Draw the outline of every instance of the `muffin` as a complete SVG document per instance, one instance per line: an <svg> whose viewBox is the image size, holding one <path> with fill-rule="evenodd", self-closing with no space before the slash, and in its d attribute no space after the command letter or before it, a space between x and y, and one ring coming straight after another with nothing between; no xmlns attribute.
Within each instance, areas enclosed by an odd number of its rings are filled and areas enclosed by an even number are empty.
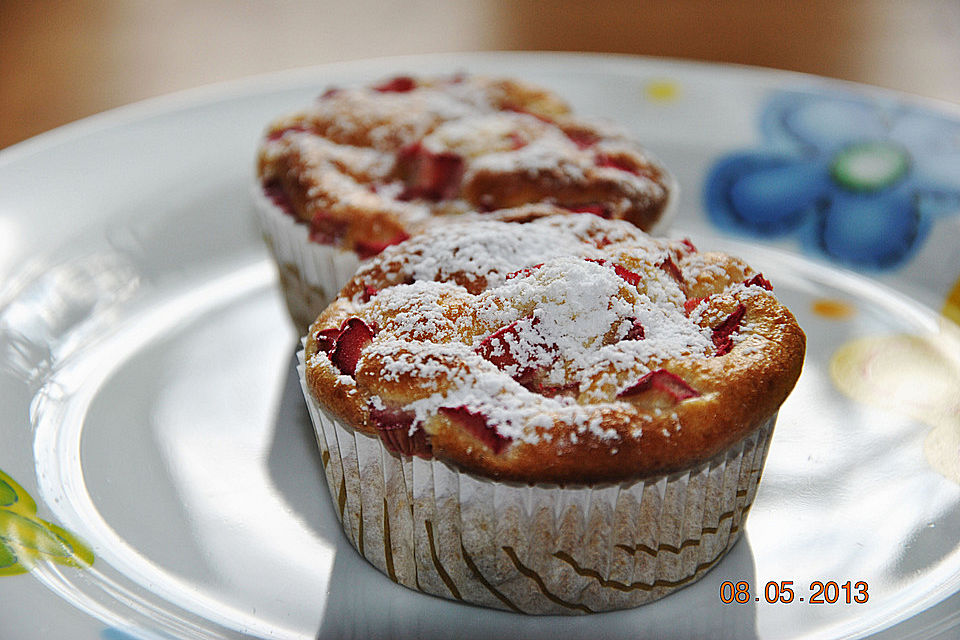
<svg viewBox="0 0 960 640"><path fill-rule="evenodd" d="M386 250L364 265L310 328L299 359L304 392L317 435L329 490L347 538L368 561L399 584L446 598L531 614L580 614L635 606L657 599L703 576L737 540L754 497L778 410L797 380L806 342L791 313L774 299L769 282L737 258L696 250L691 243L653 239L628 223L591 216L553 215L514 224L495 220L440 225Z"/></svg>
<svg viewBox="0 0 960 640"><path fill-rule="evenodd" d="M305 109L271 123L261 141L257 162L256 208L264 235L279 266L282 284L292 317L302 329L312 322L363 260L437 222L475 212L488 212L538 202L550 202L568 211L626 220L647 231L662 222L676 188L669 174L633 139L612 127L575 118L566 103L551 92L514 80L459 75L434 78L398 77L371 87L329 89Z"/></svg>

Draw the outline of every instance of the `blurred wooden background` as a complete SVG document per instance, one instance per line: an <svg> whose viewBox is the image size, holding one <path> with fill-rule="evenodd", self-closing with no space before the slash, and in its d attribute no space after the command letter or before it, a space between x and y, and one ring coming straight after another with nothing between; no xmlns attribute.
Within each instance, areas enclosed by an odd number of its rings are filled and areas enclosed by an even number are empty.
<svg viewBox="0 0 960 640"><path fill-rule="evenodd" d="M808 0L788 3L777 0L419 0L364 0L299 2L243 0L92 0L71 2L48 0L0 0L0 148L67 122L140 99L190 87L275 70L327 62L397 54L478 50L552 50L616 52L738 63L801 71L873 84L960 103L960 0Z"/></svg>

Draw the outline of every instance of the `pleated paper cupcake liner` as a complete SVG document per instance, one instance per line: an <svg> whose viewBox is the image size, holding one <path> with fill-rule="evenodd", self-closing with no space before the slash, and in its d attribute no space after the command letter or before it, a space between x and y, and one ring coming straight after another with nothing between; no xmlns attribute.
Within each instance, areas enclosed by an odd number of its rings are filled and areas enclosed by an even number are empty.
<svg viewBox="0 0 960 640"><path fill-rule="evenodd" d="M353 252L310 241L308 226L300 222L277 206L264 194L260 184L255 184L253 191L256 215L262 234L278 268L281 286L290 316L302 336L309 326L334 298L355 273L360 263L358 256Z"/></svg>
<svg viewBox="0 0 960 640"><path fill-rule="evenodd" d="M616 485L568 487L503 483L464 473L441 461L398 455L387 450L377 437L358 432L328 413L312 396L305 384L302 351L300 373L309 412L316 431L330 495L346 536L361 555L393 581L430 594L484 606L532 614L582 614L637 606L658 599L697 580L716 564L738 539L755 494L777 415L714 459L682 472Z"/></svg>

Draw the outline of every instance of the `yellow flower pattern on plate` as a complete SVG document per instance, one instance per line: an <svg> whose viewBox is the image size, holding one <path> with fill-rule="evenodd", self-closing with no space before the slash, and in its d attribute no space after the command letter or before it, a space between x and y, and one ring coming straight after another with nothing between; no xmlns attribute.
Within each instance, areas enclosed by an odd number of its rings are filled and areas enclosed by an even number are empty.
<svg viewBox="0 0 960 640"><path fill-rule="evenodd" d="M647 99L656 102L672 102L678 99L681 93L680 86L677 82L666 79L661 80L653 80L647 83L644 87L644 92Z"/></svg>
<svg viewBox="0 0 960 640"><path fill-rule="evenodd" d="M960 325L960 279L958 279L947 297L943 307L942 314L947 318Z"/></svg>
<svg viewBox="0 0 960 640"><path fill-rule="evenodd" d="M852 341L837 350L830 363L830 375L836 387L854 400L917 420L933 428L924 440L924 453L929 464L939 473L960 484L960 355L960 330L945 320L940 333L928 336L898 335L865 338Z"/></svg>

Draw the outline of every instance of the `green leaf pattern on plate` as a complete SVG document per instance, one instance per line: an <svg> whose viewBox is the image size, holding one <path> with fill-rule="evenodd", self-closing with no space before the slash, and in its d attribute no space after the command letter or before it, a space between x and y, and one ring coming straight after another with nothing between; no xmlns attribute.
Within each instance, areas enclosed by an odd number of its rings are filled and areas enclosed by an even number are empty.
<svg viewBox="0 0 960 640"><path fill-rule="evenodd" d="M1 479L0 480L0 507L9 507L18 501L18 497L17 493L10 484Z"/></svg>
<svg viewBox="0 0 960 640"><path fill-rule="evenodd" d="M38 518L36 503L23 488L0 469L0 576L20 574L28 572L33 563L40 559L48 560L75 567L83 567L91 565L95 559L92 551L72 533L54 524Z"/></svg>

